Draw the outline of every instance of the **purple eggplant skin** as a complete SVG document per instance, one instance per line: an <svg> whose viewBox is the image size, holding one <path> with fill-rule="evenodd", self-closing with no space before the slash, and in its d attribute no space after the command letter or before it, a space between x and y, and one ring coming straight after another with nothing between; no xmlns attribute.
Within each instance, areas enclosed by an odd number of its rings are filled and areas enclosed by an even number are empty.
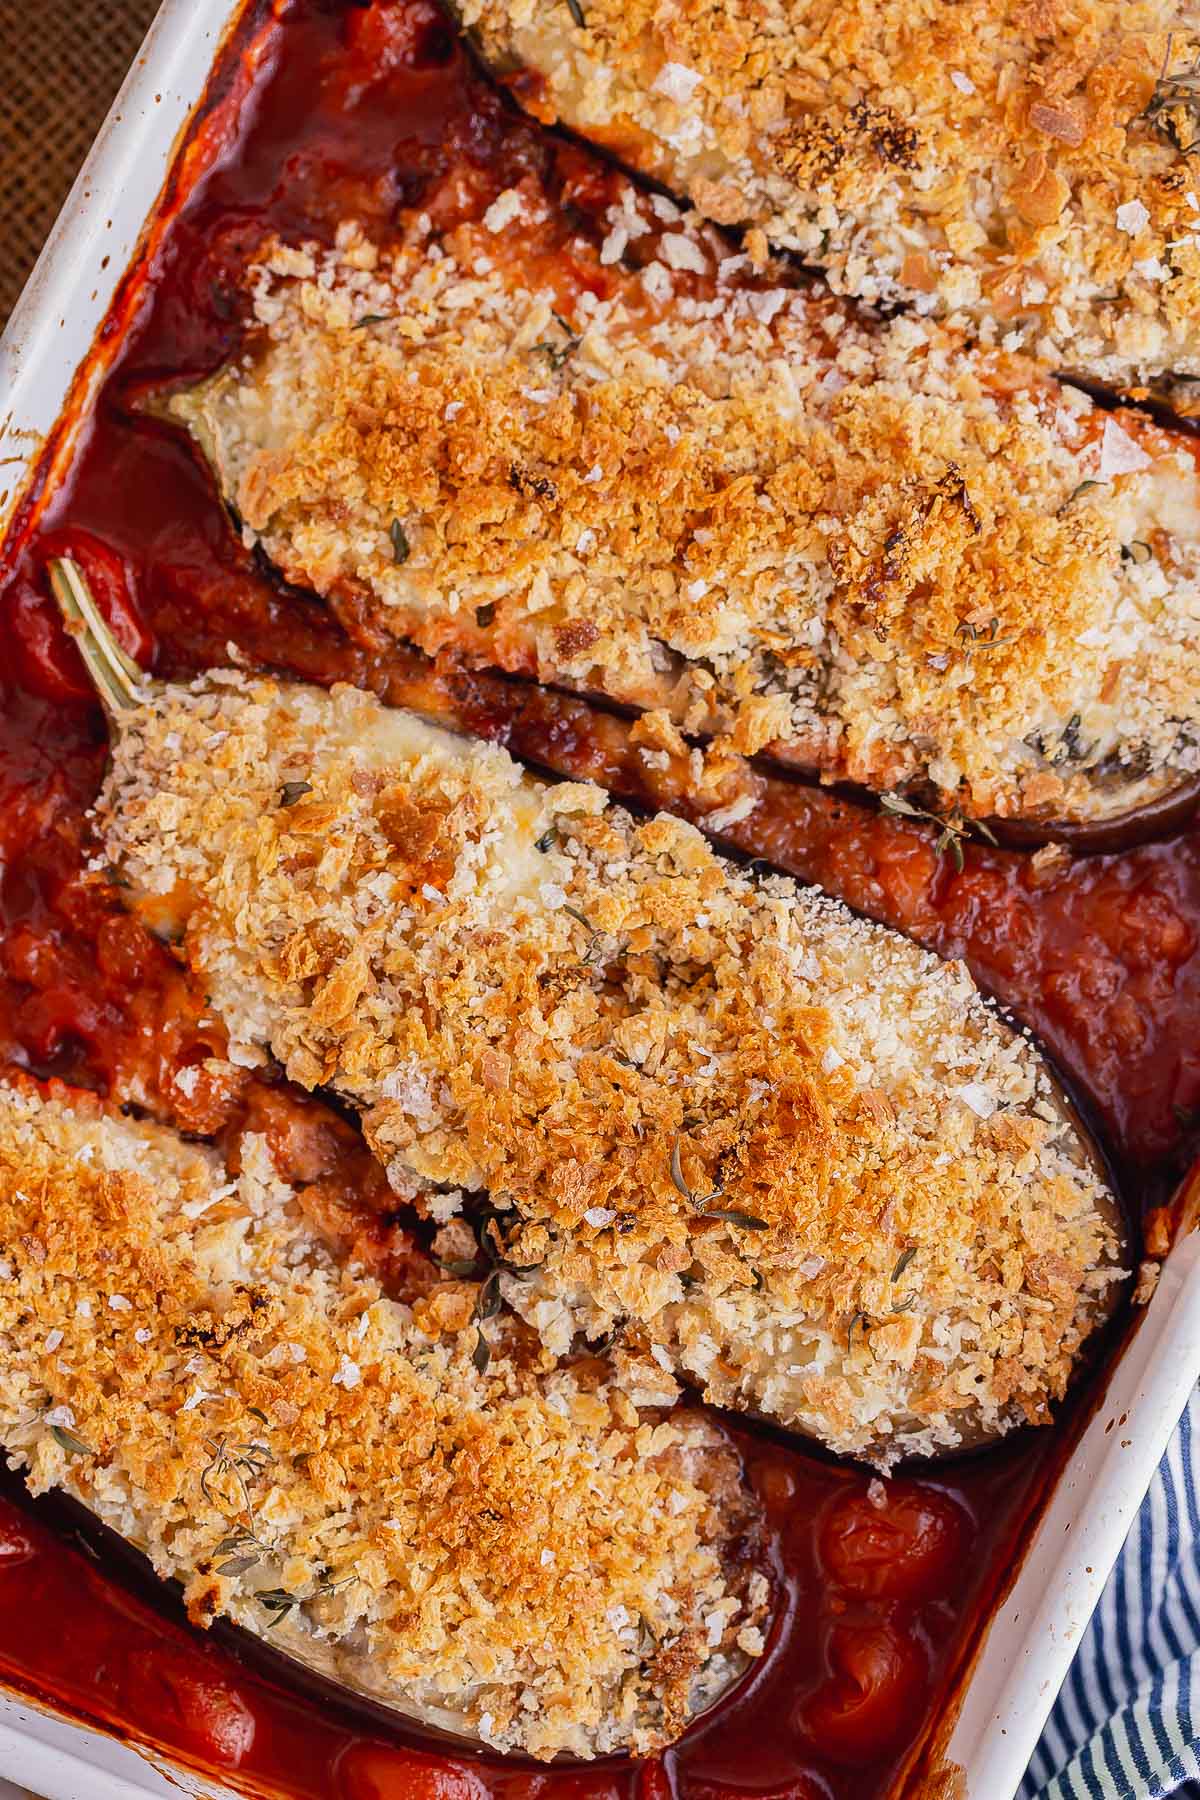
<svg viewBox="0 0 1200 1800"><path fill-rule="evenodd" d="M1053 841L1078 854L1121 854L1144 844L1174 835L1191 823L1200 808L1200 776L1189 776L1151 801L1105 819L1090 821L1050 819L992 818L984 822L1002 847L1016 849L1035 849Z"/></svg>

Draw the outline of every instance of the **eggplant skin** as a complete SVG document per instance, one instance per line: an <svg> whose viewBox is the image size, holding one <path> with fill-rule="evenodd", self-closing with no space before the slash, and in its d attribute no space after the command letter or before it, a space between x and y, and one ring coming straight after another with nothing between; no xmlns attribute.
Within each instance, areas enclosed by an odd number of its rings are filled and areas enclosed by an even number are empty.
<svg viewBox="0 0 1200 1800"><path fill-rule="evenodd" d="M696 829L667 814L637 822L588 784L539 782L497 747L453 736L352 688L324 690L230 675L155 695L124 717L98 813L106 857L120 869L127 902L169 930L227 1026L236 1059L276 1058L304 1086L329 1085L360 1112L366 1136L397 1191L453 1232L467 1193L487 1193L504 1294L555 1356L618 1335L610 1360L630 1393L668 1406L683 1383L882 1467L1048 1420L1088 1341L1118 1301L1130 1244L1109 1179L1043 1057L981 998L966 972L782 876L758 879L720 859Z"/></svg>
<svg viewBox="0 0 1200 1800"><path fill-rule="evenodd" d="M941 17L936 45L908 0L728 1L718 11L631 7L618 0L458 0L446 8L484 63L526 110L545 124L561 123L723 226L754 232L821 272L837 292L879 305L968 320L974 333L1036 349L1047 361L1121 388L1200 373L1189 163L1197 41L1195 13L1179 0L1092 0L1085 27L1071 14L1030 35L1019 12L994 0L969 0ZM1069 60L1075 89L1067 91L1056 74Z"/></svg>
<svg viewBox="0 0 1200 1800"><path fill-rule="evenodd" d="M204 383L160 397L158 407L188 429L244 534L288 581L324 597L360 631L619 703L639 713L648 757L714 739L718 755L756 756L877 793L923 794L930 809L1050 838L1068 828L1095 838L1177 799L1200 778L1200 483L1192 445L1133 411L1105 411L1027 359L964 343L961 333L928 319L869 321L780 275L771 286L720 259L709 238L627 189L611 209L604 240L572 250L602 289L564 314L545 291L550 205L531 177L454 234L453 250L417 239L419 220L383 249L347 232L333 249L271 243L250 272L256 320L242 356ZM636 271L612 259L623 244L647 262Z"/></svg>
<svg viewBox="0 0 1200 1800"><path fill-rule="evenodd" d="M161 1581L179 1583L193 1625L228 1619L336 1683L421 1724L541 1758L650 1750L671 1740L761 1653L770 1587L753 1560L757 1516L733 1449L716 1424L695 1413L644 1416L609 1373L575 1374L517 1344L523 1329L504 1316L474 1321L478 1284L449 1280L409 1306L387 1297L361 1269L339 1267L312 1233L300 1195L276 1174L265 1137L247 1131L234 1147L236 1167L167 1131L104 1111L88 1096L41 1091L0 1085L0 1441L35 1494L62 1489L146 1558Z"/></svg>

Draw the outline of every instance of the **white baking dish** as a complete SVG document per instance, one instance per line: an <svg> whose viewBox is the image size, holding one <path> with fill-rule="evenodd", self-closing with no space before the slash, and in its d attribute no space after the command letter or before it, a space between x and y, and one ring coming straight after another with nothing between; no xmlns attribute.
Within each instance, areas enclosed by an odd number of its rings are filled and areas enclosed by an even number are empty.
<svg viewBox="0 0 1200 1800"><path fill-rule="evenodd" d="M1015 1582L988 1629L946 1754L965 1768L968 1800L1011 1800L1097 1598L1191 1389L1200 1377L1200 1239L1193 1232L1172 1252L1146 1318L1127 1349L1098 1410L1061 1479ZM202 90L224 32L240 10L239 0L166 0L74 188L0 345L0 538L42 441L54 424L161 190L178 136ZM195 1793L200 1788L181 1770L168 1779L140 1755L90 1730L54 1718L0 1691L0 1772L56 1800L117 1800L117 1796ZM86 374L89 390L102 378L105 368L97 357ZM56 466L70 453L66 438L56 448Z"/></svg>

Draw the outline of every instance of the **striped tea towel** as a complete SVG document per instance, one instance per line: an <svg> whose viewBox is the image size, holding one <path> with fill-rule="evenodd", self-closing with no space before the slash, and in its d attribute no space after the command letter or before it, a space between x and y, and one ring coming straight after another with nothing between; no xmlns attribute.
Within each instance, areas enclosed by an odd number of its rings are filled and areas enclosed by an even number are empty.
<svg viewBox="0 0 1200 1800"><path fill-rule="evenodd" d="M1200 1800L1200 1508L1195 1477L1200 1471L1200 1393L1197 1389L1170 1444L1099 1603L1027 1772L1017 1800L1164 1800L1168 1796Z"/></svg>

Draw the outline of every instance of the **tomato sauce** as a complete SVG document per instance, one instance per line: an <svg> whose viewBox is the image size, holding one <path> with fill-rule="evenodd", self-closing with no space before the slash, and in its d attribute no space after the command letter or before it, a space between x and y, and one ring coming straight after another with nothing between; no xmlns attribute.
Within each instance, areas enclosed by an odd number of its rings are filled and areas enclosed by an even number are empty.
<svg viewBox="0 0 1200 1800"><path fill-rule="evenodd" d="M317 681L353 680L401 703L432 680L470 724L550 769L594 776L647 805L676 798L639 788L620 719L486 675L438 671L274 579L242 545L194 455L142 406L153 383L210 372L237 348L243 323L238 271L268 231L327 240L345 215L385 233L402 209L421 204L446 225L534 170L557 199L559 278L572 279L571 239L605 208L615 178L605 165L542 135L478 78L431 0L293 0L272 33L253 102L222 111L218 91L205 128L219 152L165 233L71 475L8 557L0 613L0 1067L78 1084L210 1137L251 1116L313 1184L321 1229L406 1292L423 1279L421 1253L386 1211L386 1196L352 1128L278 1082L265 1086L223 1063L223 1032L166 947L129 919L105 871L92 869L87 810L103 776L106 736L82 669L49 604L44 562L67 548L80 559L115 630L138 660L169 677L240 657ZM84 1552L53 1503L31 1502L12 1478L0 1496L0 1677L34 1696L257 1793L328 1800L876 1800L917 1779L928 1729L963 1671L1096 1384L1074 1398L1058 1428L883 1484L758 1428L732 1426L763 1509L781 1600L768 1653L732 1695L658 1761L552 1769L434 1746L419 1734L309 1697L222 1634L188 1630L171 1596ZM738 850L785 866L971 966L979 980L1040 1034L1103 1126L1131 1195L1160 1203L1185 1166L1200 1123L1200 828L1122 855L1038 857L967 844L961 870L925 828L781 778L768 779L760 809L733 832Z"/></svg>

